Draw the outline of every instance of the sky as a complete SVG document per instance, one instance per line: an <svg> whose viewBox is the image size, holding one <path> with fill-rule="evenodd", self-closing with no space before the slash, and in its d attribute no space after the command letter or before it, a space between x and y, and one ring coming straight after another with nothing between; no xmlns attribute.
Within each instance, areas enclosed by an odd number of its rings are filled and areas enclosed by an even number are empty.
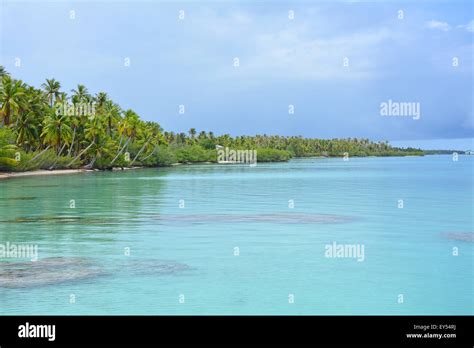
<svg viewBox="0 0 474 348"><path fill-rule="evenodd" d="M0 0L1 64L15 77L37 87L48 78L56 78L67 93L79 83L86 85L93 94L104 91L124 109L132 108L144 119L158 122L165 130L179 132L192 128L234 135L273 134L325 138L362 137L377 141L387 140L399 145L456 149L473 149L474 127L473 102L473 45L474 25L473 2L468 0L374 1L201 1L197 4L191 1L14 1ZM381 104L390 102L418 105L420 117L381 115ZM184 113L179 113L180 105L184 105Z"/></svg>

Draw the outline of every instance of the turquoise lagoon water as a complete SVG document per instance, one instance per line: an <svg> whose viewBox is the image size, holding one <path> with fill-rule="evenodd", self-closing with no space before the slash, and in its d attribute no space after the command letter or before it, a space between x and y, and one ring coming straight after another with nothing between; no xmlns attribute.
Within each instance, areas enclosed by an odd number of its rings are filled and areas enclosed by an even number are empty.
<svg viewBox="0 0 474 348"><path fill-rule="evenodd" d="M417 157L330 159L296 159L286 163L259 164L255 167L240 165L196 165L165 168L0 180L0 242L38 244L39 259L35 265L27 260L3 259L0 268L4 268L0 292L0 314L354 314L473 314L473 157L461 156L455 163L450 156ZM364 260L325 257L325 245L334 243L364 245ZM68 281L43 280L44 276L58 271L72 275ZM75 268L52 268L45 262L70 259ZM12 262L22 262L26 270L21 279L14 271L5 271ZM83 278L73 278L85 268L95 270ZM398 199L403 199L403 209L398 208ZM453 256L453 247L458 248L459 256ZM289 208L289 200L294 200L294 208ZM75 208L70 208L71 199L75 201ZM76 303L70 303L72 293ZM400 293L404 303L398 303Z"/></svg>

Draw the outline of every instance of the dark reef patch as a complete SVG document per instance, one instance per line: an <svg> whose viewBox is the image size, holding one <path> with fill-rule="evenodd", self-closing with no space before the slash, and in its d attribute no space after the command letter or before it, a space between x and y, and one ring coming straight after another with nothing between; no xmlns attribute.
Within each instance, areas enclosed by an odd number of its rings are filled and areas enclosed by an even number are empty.
<svg viewBox="0 0 474 348"><path fill-rule="evenodd" d="M13 219L7 220L0 220L0 223L58 223L63 224L67 223L82 224L99 224L117 224L121 222L121 219L113 218L101 218L82 216L70 216L38 216L18 217Z"/></svg>
<svg viewBox="0 0 474 348"><path fill-rule="evenodd" d="M35 262L4 262L0 263L0 287L13 288L18 288L42 286L86 279L98 276L104 273L90 260L83 258L71 258L56 257L41 259Z"/></svg>
<svg viewBox="0 0 474 348"><path fill-rule="evenodd" d="M264 214L215 214L173 215L161 215L155 216L155 219L163 222L184 223L254 223L252 222L261 223L290 224L322 224L345 223L355 220L355 218L349 216L333 215L320 214L284 213L268 213Z"/></svg>
<svg viewBox="0 0 474 348"><path fill-rule="evenodd" d="M122 263L118 265L120 271L124 272L128 274L153 275L173 275L186 271L193 269L189 265L181 263L175 261L151 259L139 260L134 259Z"/></svg>
<svg viewBox="0 0 474 348"><path fill-rule="evenodd" d="M32 200L37 199L37 197L27 196L23 196L25 197L13 197L7 198L7 201L21 201Z"/></svg>
<svg viewBox="0 0 474 348"><path fill-rule="evenodd" d="M112 263L108 268L98 264L94 259L74 257L53 257L41 259L35 262L0 262L0 288L29 288L85 280L107 275L156 275L160 276L167 275L175 275L193 268L185 264L173 261L149 259L141 260L129 260Z"/></svg>
<svg viewBox="0 0 474 348"><path fill-rule="evenodd" d="M454 240L462 241L467 242L474 242L474 232L446 232L442 233L442 235L443 237L448 238Z"/></svg>

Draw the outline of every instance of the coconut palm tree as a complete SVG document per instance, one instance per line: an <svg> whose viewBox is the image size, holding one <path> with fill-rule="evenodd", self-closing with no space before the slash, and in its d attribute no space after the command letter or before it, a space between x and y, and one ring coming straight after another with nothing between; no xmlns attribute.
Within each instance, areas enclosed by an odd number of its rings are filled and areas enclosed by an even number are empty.
<svg viewBox="0 0 474 348"><path fill-rule="evenodd" d="M5 69L4 67L0 65L0 79L4 78L2 77L4 76L8 76L9 74Z"/></svg>
<svg viewBox="0 0 474 348"><path fill-rule="evenodd" d="M78 84L77 89L72 89L71 92L73 93L72 98L72 100L74 104L84 102L89 102L91 97L87 89L84 85Z"/></svg>
<svg viewBox="0 0 474 348"><path fill-rule="evenodd" d="M25 95L23 86L21 81L12 79L9 75L4 75L2 79L2 83L0 86L0 93L1 115L3 120L3 124L8 127L10 124L12 117L17 116L20 111L25 105Z"/></svg>
<svg viewBox="0 0 474 348"><path fill-rule="evenodd" d="M70 156L74 147L76 140L77 137L76 136L79 125L79 118L75 117L71 117L70 120L70 124L72 131L73 132L71 141L68 152L68 156Z"/></svg>
<svg viewBox="0 0 474 348"><path fill-rule="evenodd" d="M120 113L121 113L120 107L112 101L108 99L105 103L105 113L107 124L107 134L112 137L112 132L115 124L119 121L121 117Z"/></svg>
<svg viewBox="0 0 474 348"><path fill-rule="evenodd" d="M91 154L91 161L88 165L88 167L93 167L95 161L103 155L109 152L106 139L106 132L105 132L103 119L99 117L89 117L87 122L85 126L85 132L84 134L85 140L92 144L89 151L87 152Z"/></svg>
<svg viewBox="0 0 474 348"><path fill-rule="evenodd" d="M111 162L111 166L115 162L122 153L128 146L130 141L133 141L137 135L138 129L139 131L140 121L139 116L132 110L125 110L124 117L121 121L118 126L118 132L120 136L120 140L117 154ZM123 146L121 145L123 140L124 135L127 138Z"/></svg>
<svg viewBox="0 0 474 348"><path fill-rule="evenodd" d="M97 108L103 108L108 99L107 93L103 92L100 92L96 95L95 100L97 103Z"/></svg>
<svg viewBox="0 0 474 348"><path fill-rule="evenodd" d="M57 154L60 155L64 147L71 142L71 128L69 123L70 117L66 115L62 115L51 110L49 114L45 118L43 123L43 127L41 135L44 143L52 146L56 148ZM60 146L63 144L63 147Z"/></svg>
<svg viewBox="0 0 474 348"><path fill-rule="evenodd" d="M110 150L112 145L110 141L107 141L104 137L102 138L96 138L97 142L93 142L88 146L90 146L87 152L90 156L91 160L89 164L85 167L88 168L92 168L98 159L102 158L103 157L107 157L111 155L111 150Z"/></svg>
<svg viewBox="0 0 474 348"><path fill-rule="evenodd" d="M54 99L58 99L60 95L60 91L59 91L61 87L60 83L54 79L46 79L46 83L42 83L42 87L45 91L45 95L47 96L50 107L53 107L53 101Z"/></svg>
<svg viewBox="0 0 474 348"><path fill-rule="evenodd" d="M145 149L145 148L149 147L154 148L153 142L154 143L156 144L154 131L152 125L148 124L141 131L141 138L139 142L142 145L140 149L133 159L130 164L131 167L140 155Z"/></svg>
<svg viewBox="0 0 474 348"><path fill-rule="evenodd" d="M17 126L20 119L24 121L23 115L30 114L27 117L33 122L36 128L41 123L45 115L49 113L51 109L48 105L48 101L47 98L43 92L28 85L25 89L25 98L26 107L20 112L16 122ZM35 142L39 142L39 137L36 137Z"/></svg>
<svg viewBox="0 0 474 348"><path fill-rule="evenodd" d="M191 128L189 131L189 135L190 135L191 142L194 142L196 134L197 133L195 128Z"/></svg>
<svg viewBox="0 0 474 348"><path fill-rule="evenodd" d="M27 112L29 113L24 113L19 116L16 125L16 129L17 135L16 142L19 146L23 146L27 151L31 150L38 139L38 125L36 121L36 115L31 111Z"/></svg>
<svg viewBox="0 0 474 348"><path fill-rule="evenodd" d="M67 101L68 97L66 92L60 92L57 97L57 101L61 103L65 103Z"/></svg>
<svg viewBox="0 0 474 348"><path fill-rule="evenodd" d="M103 123L103 119L102 119L98 117L89 117L87 122L86 122L84 134L84 138L90 143L92 142L97 143L98 138L102 138L106 135L105 134Z"/></svg>

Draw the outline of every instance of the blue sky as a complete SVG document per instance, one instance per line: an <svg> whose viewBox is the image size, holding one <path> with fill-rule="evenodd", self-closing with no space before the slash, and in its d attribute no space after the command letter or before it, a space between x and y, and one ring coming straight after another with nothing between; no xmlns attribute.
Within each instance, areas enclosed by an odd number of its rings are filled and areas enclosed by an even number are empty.
<svg viewBox="0 0 474 348"><path fill-rule="evenodd" d="M143 119L158 121L166 130L187 131L190 127L235 135L261 133L325 138L364 137L371 139L395 141L400 144L471 148L474 135L473 94L473 44L474 18L472 1L401 1L397 2L317 1L270 2L266 1L205 1L199 2L105 1L66 2L62 1L1 1L1 63L16 77L38 87L45 79L54 77L61 82L64 90L69 91L79 83L85 84L93 94L103 90L124 108L133 108ZM420 103L421 116L418 121L408 117L384 117L380 115L380 103L388 100ZM179 104L185 105L185 114L178 114ZM288 114L289 104L294 105L295 114ZM15 67L15 58L21 58L21 67ZM294 19L288 19L288 10L294 11ZM459 65L452 67L453 56L458 59ZM130 58L130 67L123 66L126 58ZM180 9L184 11L184 19L178 19ZM348 58L349 66L343 66L344 57ZM70 18L70 10L75 11L75 19ZM232 66L237 56L240 66ZM397 18L402 10L404 19Z"/></svg>

